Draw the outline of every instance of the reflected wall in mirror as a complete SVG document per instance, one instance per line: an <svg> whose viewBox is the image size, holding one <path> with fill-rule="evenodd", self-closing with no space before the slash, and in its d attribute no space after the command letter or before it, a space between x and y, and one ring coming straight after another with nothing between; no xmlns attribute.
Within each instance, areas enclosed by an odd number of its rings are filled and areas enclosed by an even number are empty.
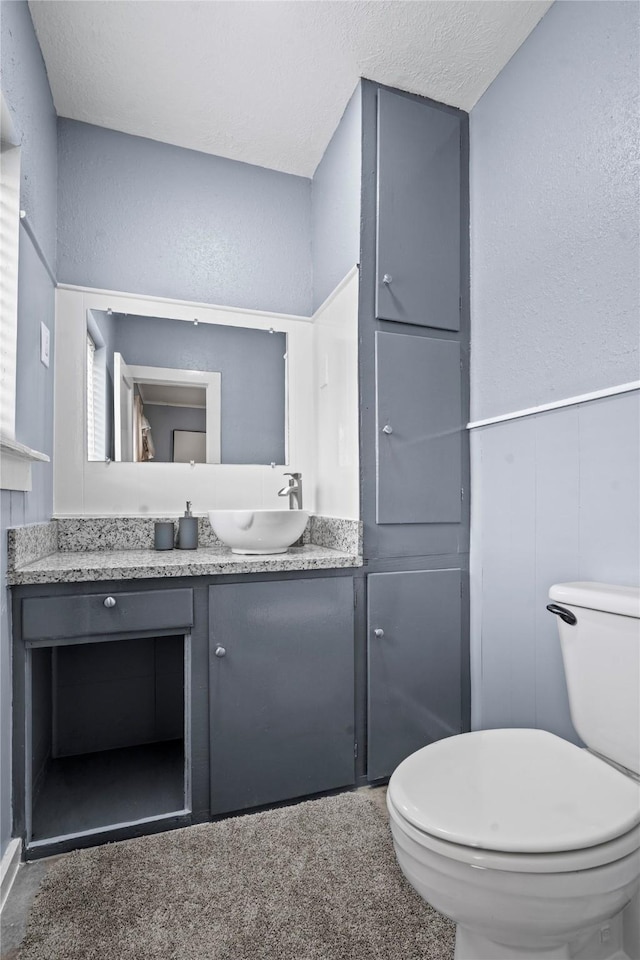
<svg viewBox="0 0 640 960"><path fill-rule="evenodd" d="M145 462L179 462L183 454L181 433L204 434L204 443L191 438L194 462L241 464L287 463L287 386L286 333L244 327L124 314L90 309L87 314L86 369L86 414L88 459Z"/></svg>

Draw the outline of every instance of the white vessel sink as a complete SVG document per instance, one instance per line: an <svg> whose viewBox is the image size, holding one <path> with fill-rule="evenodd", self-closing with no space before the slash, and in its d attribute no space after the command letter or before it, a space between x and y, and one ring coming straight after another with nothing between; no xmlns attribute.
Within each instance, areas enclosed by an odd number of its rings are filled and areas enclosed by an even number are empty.
<svg viewBox="0 0 640 960"><path fill-rule="evenodd" d="M260 509L258 510L215 510L207 512L211 526L216 536L236 554L256 554L260 555L285 553L290 545L300 537L306 526L309 514L303 510L279 509Z"/></svg>

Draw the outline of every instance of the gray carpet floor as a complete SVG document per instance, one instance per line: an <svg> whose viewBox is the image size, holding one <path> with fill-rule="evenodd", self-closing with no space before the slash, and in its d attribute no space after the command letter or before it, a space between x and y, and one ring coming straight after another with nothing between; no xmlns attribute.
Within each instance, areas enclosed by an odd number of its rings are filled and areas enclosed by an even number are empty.
<svg viewBox="0 0 640 960"><path fill-rule="evenodd" d="M34 904L19 960L358 960L452 960L455 928L448 920L436 913L413 892L396 865L388 824L379 807L364 792L356 792L71 853L51 865Z"/></svg>

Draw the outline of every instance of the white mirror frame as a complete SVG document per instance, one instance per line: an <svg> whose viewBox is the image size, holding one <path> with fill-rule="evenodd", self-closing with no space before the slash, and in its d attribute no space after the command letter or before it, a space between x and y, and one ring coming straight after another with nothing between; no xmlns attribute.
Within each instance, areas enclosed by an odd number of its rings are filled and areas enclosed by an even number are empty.
<svg viewBox="0 0 640 960"><path fill-rule="evenodd" d="M54 420L54 516L92 516L179 515L186 498L192 500L194 512L203 513L208 510L251 506L264 508L281 506L276 493L284 485L283 472L294 469L305 476L306 507L313 512L315 505L315 422L316 412L313 353L313 318L239 309L60 284L56 292L55 407ZM261 465L148 463L144 464L89 461L87 455L85 396L86 317L88 309L204 323L213 323L284 332L287 336L287 435L286 464Z"/></svg>

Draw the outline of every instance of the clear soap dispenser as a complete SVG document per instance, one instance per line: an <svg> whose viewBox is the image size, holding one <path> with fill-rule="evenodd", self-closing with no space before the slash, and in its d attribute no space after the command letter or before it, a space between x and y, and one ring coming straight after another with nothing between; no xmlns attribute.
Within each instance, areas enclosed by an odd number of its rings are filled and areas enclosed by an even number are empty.
<svg viewBox="0 0 640 960"><path fill-rule="evenodd" d="M184 516L179 518L178 542L178 549L196 549L198 545L198 519L191 514L191 501L186 501L186 508Z"/></svg>

